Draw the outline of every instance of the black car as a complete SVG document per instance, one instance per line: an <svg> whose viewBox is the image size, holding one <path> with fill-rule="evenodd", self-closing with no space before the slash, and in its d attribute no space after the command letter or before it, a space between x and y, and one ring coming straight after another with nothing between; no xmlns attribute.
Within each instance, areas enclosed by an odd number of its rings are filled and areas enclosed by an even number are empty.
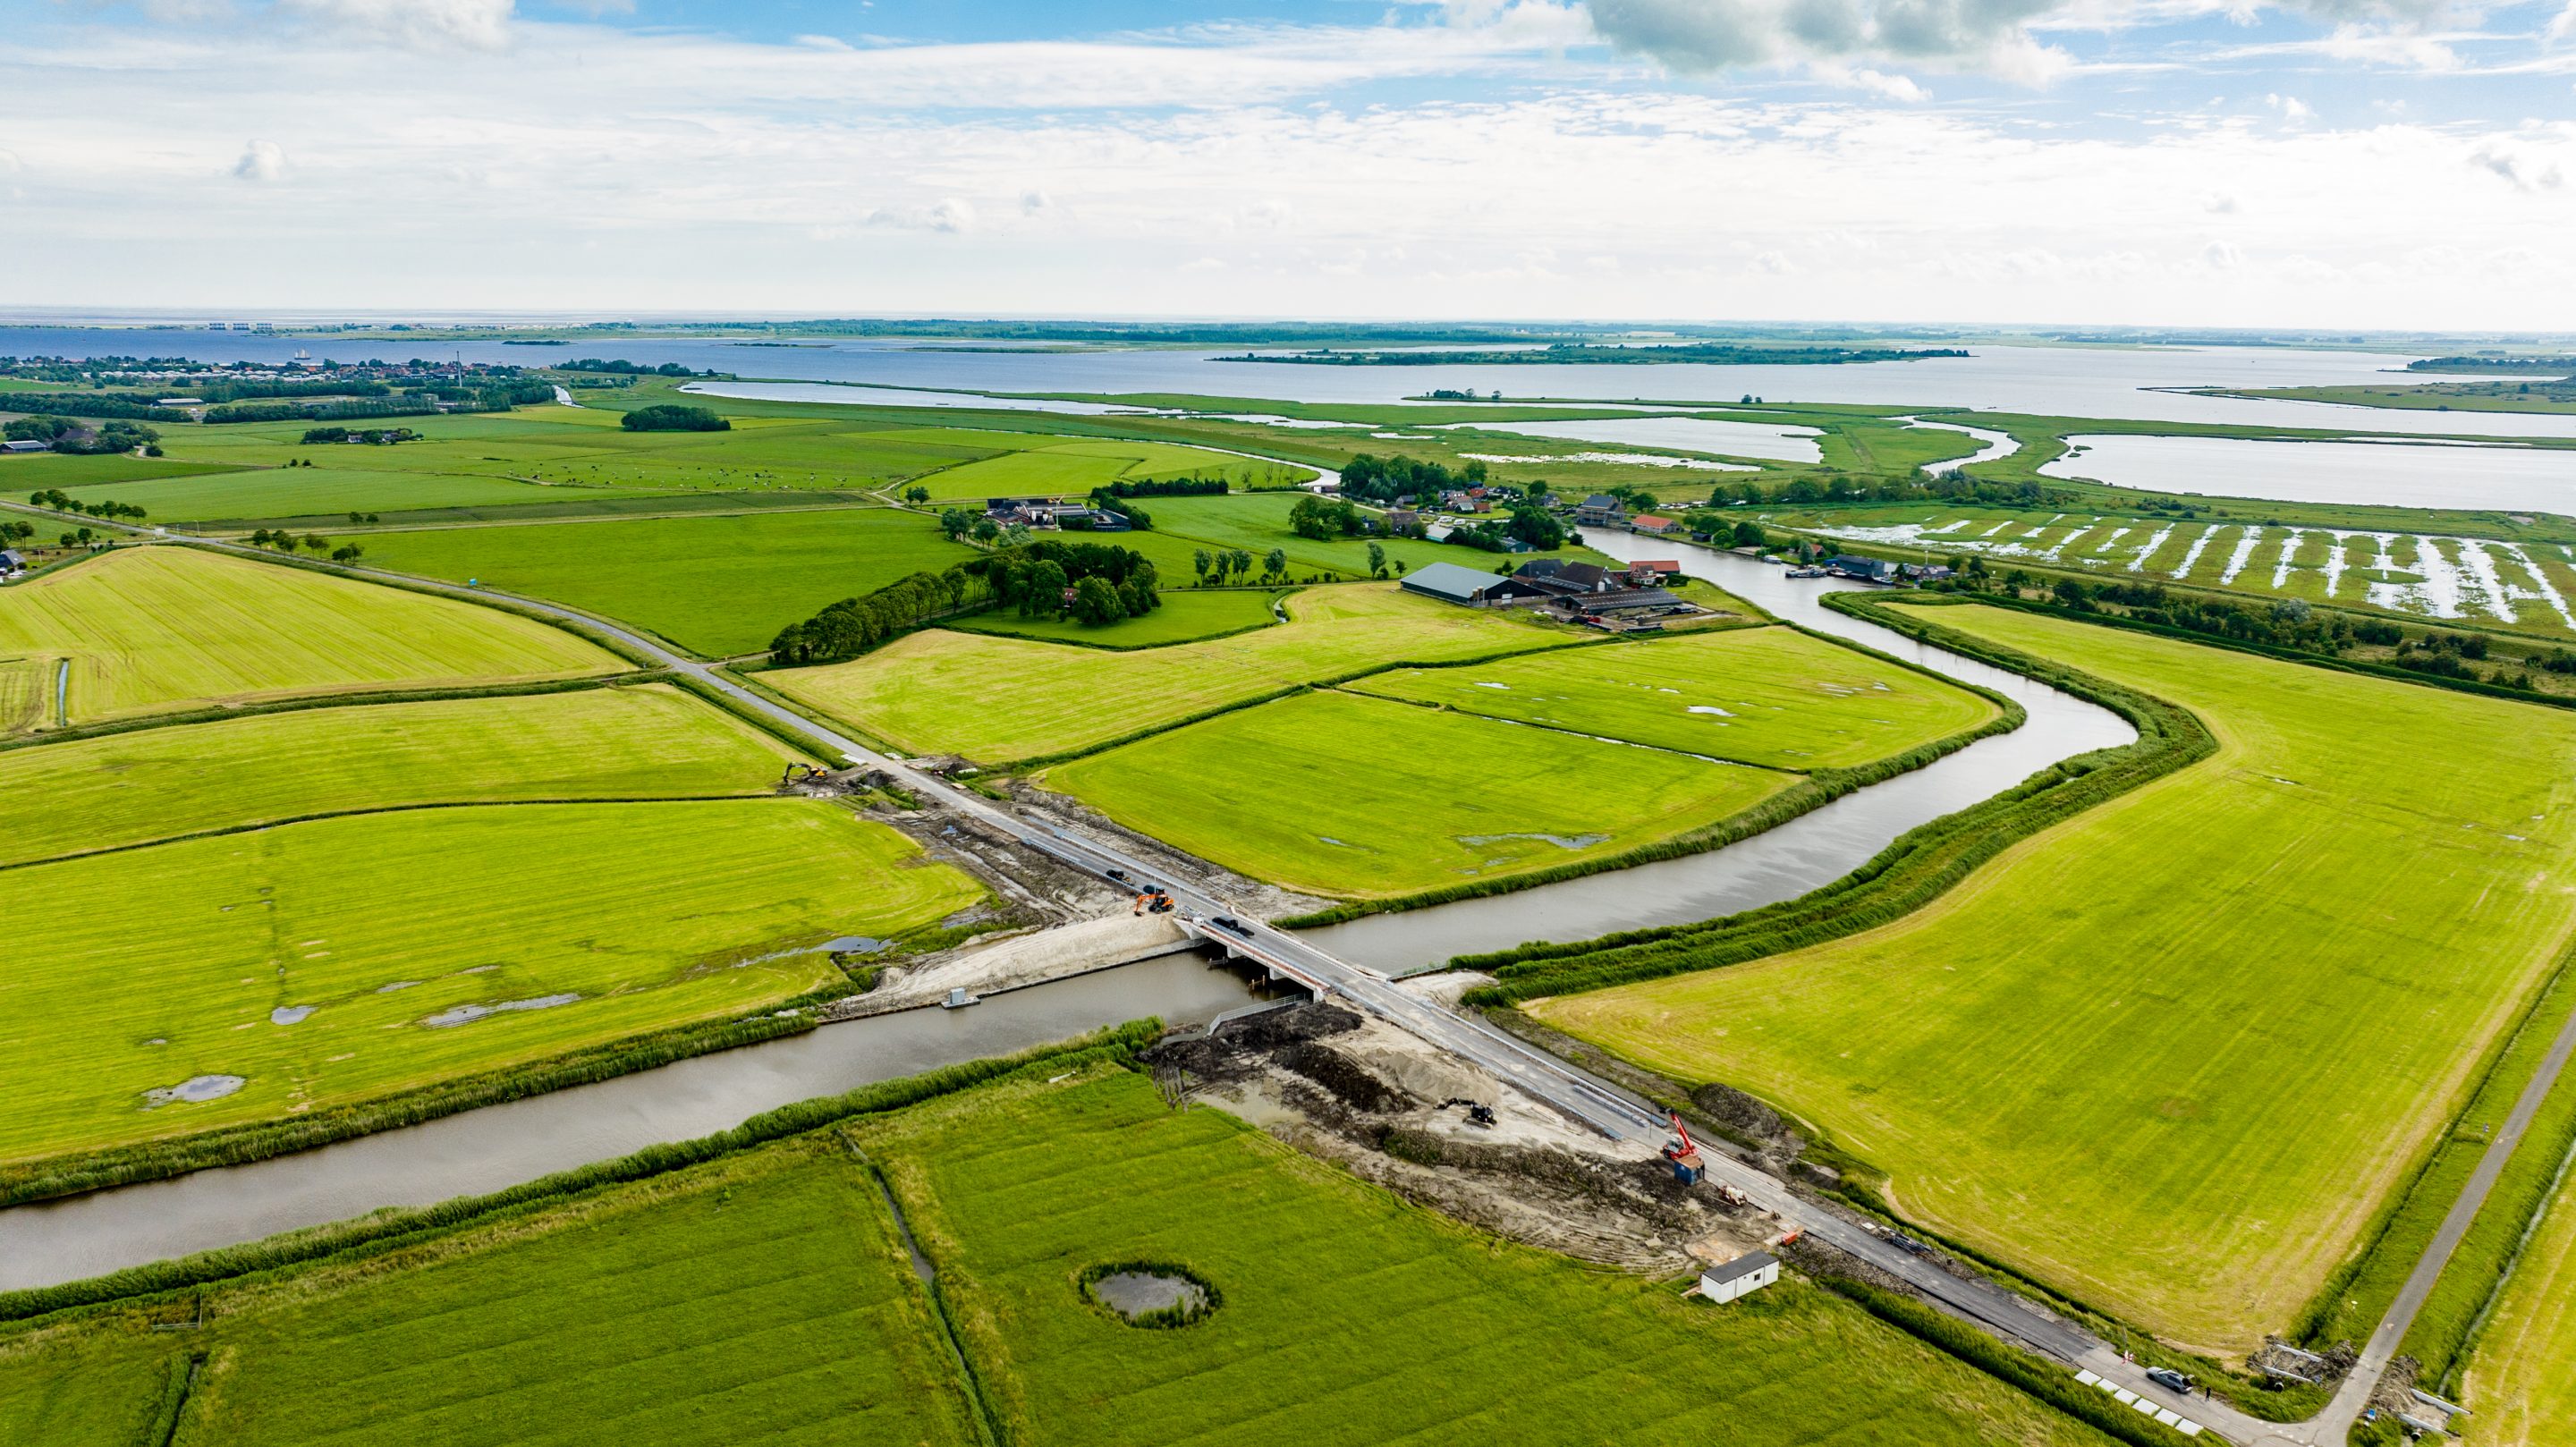
<svg viewBox="0 0 2576 1447"><path fill-rule="evenodd" d="M2146 1374L2149 1380L2168 1389L2189 1396L2195 1389L2194 1380L2177 1370L2167 1367L2156 1367L2149 1370Z"/></svg>
<svg viewBox="0 0 2576 1447"><path fill-rule="evenodd" d="M1213 925L1248 940L1254 936L1252 930L1241 922L1229 916L1218 915L1211 918L1209 922Z"/></svg>

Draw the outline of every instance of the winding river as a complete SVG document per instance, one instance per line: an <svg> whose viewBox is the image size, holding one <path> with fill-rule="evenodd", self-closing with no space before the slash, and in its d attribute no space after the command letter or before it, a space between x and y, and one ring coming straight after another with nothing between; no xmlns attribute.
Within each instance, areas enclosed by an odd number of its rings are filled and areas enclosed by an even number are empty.
<svg viewBox="0 0 2576 1447"><path fill-rule="evenodd" d="M770 1108L957 1061L999 1054L1150 1014L1175 1022L1202 1022L1253 998L1245 980L1183 954L994 996L970 1010L923 1009L853 1022L247 1165L0 1211L0 1290L57 1283L369 1213L497 1190L538 1176L725 1129ZM2029 712L2028 723L1723 850L1495 897L1334 926L1309 936L1332 953L1395 973L1431 968L1455 953L1708 917L1792 897L1843 875L1908 829L1988 796L2061 758L2124 742L2134 735L2116 715L2027 680L1824 609L1821 595L1856 583L1785 578L1783 568L1688 544L1595 532L1591 545L1616 557L1679 557L1686 569L1790 619L2011 696Z"/></svg>

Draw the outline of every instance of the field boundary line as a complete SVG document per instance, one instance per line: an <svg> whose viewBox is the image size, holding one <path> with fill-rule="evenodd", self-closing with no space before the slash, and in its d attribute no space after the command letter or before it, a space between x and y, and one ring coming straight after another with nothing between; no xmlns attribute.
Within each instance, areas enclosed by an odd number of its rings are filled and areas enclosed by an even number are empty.
<svg viewBox="0 0 2576 1447"><path fill-rule="evenodd" d="M0 753L47 745L74 743L131 733L188 727L293 712L491 698L527 697L665 682L676 683L683 677L666 668L559 680L528 681L448 688L309 694L257 703L132 715L0 739Z"/></svg>
<svg viewBox="0 0 2576 1447"><path fill-rule="evenodd" d="M765 789L747 793L725 794L430 801L325 811L214 827L179 834L30 859L0 862L0 873L111 856L217 838L256 833L327 820L386 814L451 810L711 802L738 802L787 797Z"/></svg>

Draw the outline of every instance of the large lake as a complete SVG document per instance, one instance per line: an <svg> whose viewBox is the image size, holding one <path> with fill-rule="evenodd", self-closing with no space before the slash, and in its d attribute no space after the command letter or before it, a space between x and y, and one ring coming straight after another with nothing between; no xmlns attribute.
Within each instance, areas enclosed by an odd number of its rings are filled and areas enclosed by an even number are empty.
<svg viewBox="0 0 2576 1447"><path fill-rule="evenodd" d="M2221 438L2089 434L2068 439L2079 450L2040 468L2042 474L2171 493L2308 502L2576 513L2576 451L2519 447L2392 443L2271 442Z"/></svg>
<svg viewBox="0 0 2576 1447"><path fill-rule="evenodd" d="M597 356L778 379L1004 392L1178 393L1317 402L1390 402L1438 388L1607 401L1765 401L1960 407L2071 416L2508 437L2576 435L2576 416L2404 411L2184 395L2169 388L2419 383L2446 379L2405 373L2401 355L2266 348L2100 348L1974 345L1968 358L1837 366L1549 365L1355 367L1229 362L1219 352L1190 350L1067 352L855 340L759 346L708 338L594 340L561 347L475 343L364 341L175 328L92 329L0 326L0 355L159 355L215 360L285 361L304 348L318 358L399 360L414 355L528 365Z"/></svg>

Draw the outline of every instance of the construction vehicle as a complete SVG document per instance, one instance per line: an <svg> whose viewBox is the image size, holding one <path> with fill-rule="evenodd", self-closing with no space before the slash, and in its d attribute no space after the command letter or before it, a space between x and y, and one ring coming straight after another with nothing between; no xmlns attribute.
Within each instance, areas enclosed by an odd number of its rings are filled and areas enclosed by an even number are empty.
<svg viewBox="0 0 2576 1447"><path fill-rule="evenodd" d="M1156 914L1171 913L1175 909L1174 901L1167 890L1156 886L1151 893L1151 898L1147 912Z"/></svg>
<svg viewBox="0 0 2576 1447"><path fill-rule="evenodd" d="M1670 1163L1676 1181L1686 1186L1698 1184L1705 1172L1705 1165L1696 1144L1676 1111L1668 1111L1668 1118L1675 1133L1663 1147L1662 1155Z"/></svg>

